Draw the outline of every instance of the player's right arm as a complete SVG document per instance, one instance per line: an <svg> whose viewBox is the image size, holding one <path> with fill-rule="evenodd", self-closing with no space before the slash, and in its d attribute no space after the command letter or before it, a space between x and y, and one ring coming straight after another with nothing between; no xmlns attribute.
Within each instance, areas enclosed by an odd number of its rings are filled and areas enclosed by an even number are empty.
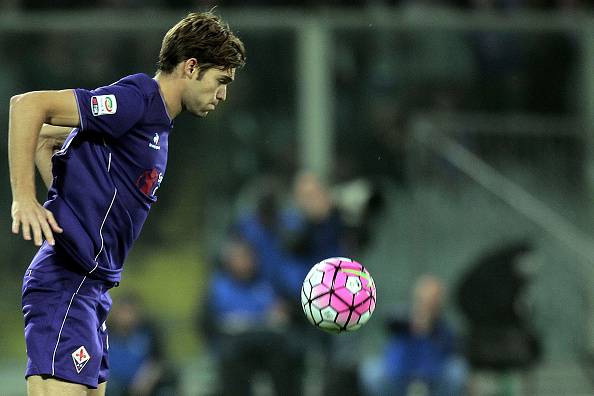
<svg viewBox="0 0 594 396"><path fill-rule="evenodd" d="M18 234L22 231L23 239L28 240L34 239L35 245L40 246L44 236L49 244L54 244L53 232L62 232L52 213L44 208L38 201L36 197L35 180L35 158L40 132L44 123L50 125L68 127L78 127L80 122L79 112L75 95L73 90L64 90L60 91L37 91L14 96L10 101L9 129L8 137L10 180L13 200L11 209L12 219L12 232Z"/></svg>

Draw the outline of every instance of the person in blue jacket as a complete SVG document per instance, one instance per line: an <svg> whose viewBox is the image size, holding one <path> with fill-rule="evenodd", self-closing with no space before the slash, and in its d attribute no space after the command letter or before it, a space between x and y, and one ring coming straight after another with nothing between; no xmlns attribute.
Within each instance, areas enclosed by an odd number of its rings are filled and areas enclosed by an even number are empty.
<svg viewBox="0 0 594 396"><path fill-rule="evenodd" d="M457 396L465 394L468 371L466 362L457 351L457 342L455 333L442 315L444 288L442 282L434 276L424 275L417 281L414 289L412 307L407 315L393 318L387 321L388 338L379 362L367 364L362 371L363 380L370 395L406 395L414 388L422 388L424 393L430 396Z"/></svg>
<svg viewBox="0 0 594 396"><path fill-rule="evenodd" d="M267 373L270 377L275 394L290 395L301 395L301 371L292 367L292 353L287 337L286 327L288 323L288 318L286 306L267 278L261 275L253 246L245 240L238 238L232 238L223 249L220 266L214 273L210 283L205 306L202 313L200 326L205 334L211 351L218 367L220 395L248 396L252 394L253 382L259 373Z"/></svg>

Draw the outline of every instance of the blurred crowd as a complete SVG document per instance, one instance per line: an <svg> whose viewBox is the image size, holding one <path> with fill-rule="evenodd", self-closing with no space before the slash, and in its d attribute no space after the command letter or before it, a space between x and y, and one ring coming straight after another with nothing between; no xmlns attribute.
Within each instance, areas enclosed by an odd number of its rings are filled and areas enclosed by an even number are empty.
<svg viewBox="0 0 594 396"><path fill-rule="evenodd" d="M250 204L243 206L232 220L213 257L205 294L197 303L196 330L214 364L214 379L210 392L214 395L295 395L318 394L344 396L452 396L505 394L501 388L485 390L473 379L477 373L486 372L504 375L514 371L528 373L542 356L541 340L534 328L526 294L538 268L533 245L529 240L511 241L483 253L467 264L465 272L451 285L431 273L420 273L410 286L410 299L406 302L385 301L374 319L380 324L382 344L376 355L363 351L359 332L340 336L330 335L310 325L303 314L299 298L302 281L313 264L331 256L359 257L365 253L384 208L381 185L368 182L365 187L330 185L312 172L299 172L290 189L275 180L258 181ZM179 376L163 354L157 326L142 315L141 302L134 296L123 296L116 302L110 321L110 349L113 380L109 395L166 395L179 387ZM455 326L446 313L446 307L452 307L464 316L464 326ZM315 378L320 382L312 386L305 378Z"/></svg>
<svg viewBox="0 0 594 396"><path fill-rule="evenodd" d="M217 395L251 395L257 378L263 373L269 376L276 395L305 395L303 379L306 374L308 357L318 352L324 374L323 392L327 395L343 395L353 389L349 376L356 379L355 367L342 367L330 364L334 350L334 338L314 328L306 322L299 301L302 282L312 265L328 257L347 257L363 250L368 239L369 225L381 209L378 199L369 199L378 191L368 191L355 209L358 214L356 223L346 217L346 213L338 204L329 186L313 173L304 172L296 176L288 197L280 182L268 180L257 186L252 205L240 212L230 225L217 258L199 324L208 341L209 348L217 363L219 375Z"/></svg>

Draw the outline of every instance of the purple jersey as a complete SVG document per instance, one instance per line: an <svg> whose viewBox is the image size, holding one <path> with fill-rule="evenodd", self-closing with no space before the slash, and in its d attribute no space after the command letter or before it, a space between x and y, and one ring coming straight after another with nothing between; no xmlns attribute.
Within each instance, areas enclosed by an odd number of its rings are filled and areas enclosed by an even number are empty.
<svg viewBox="0 0 594 396"><path fill-rule="evenodd" d="M166 168L168 145L168 136L173 124L168 114L156 81L145 74L136 74L124 78L111 85L92 90L76 89L75 93L80 115L80 126L71 132L60 151L53 156L53 181L45 207L51 211L64 232L56 235L56 249L63 250L93 277L110 282L119 282L124 261L134 241L139 235L152 203L156 201L155 193L161 182ZM41 260L55 249L45 243L34 260Z"/></svg>

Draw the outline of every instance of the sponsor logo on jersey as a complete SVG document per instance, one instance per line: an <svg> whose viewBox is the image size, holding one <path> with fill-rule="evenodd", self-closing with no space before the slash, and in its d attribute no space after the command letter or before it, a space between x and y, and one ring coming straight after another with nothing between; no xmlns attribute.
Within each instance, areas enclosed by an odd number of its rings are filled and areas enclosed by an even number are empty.
<svg viewBox="0 0 594 396"><path fill-rule="evenodd" d="M149 142L149 147L156 150L160 150L162 148L158 145L159 141L159 137L158 133L155 133L154 138L153 136L152 142Z"/></svg>
<svg viewBox="0 0 594 396"><path fill-rule="evenodd" d="M91 358L86 349L84 346L80 346L77 350L72 353L72 357L74 364L77 373L80 373L90 359Z"/></svg>
<svg viewBox="0 0 594 396"><path fill-rule="evenodd" d="M163 179L163 173L158 171L158 169L154 168L153 169L144 171L136 180L136 186L145 194L149 196L154 196L161 183Z"/></svg>
<svg viewBox="0 0 594 396"><path fill-rule="evenodd" d="M101 95L97 96L91 96L91 108L93 116L98 116L108 114L115 114L117 111L117 101L115 95Z"/></svg>

